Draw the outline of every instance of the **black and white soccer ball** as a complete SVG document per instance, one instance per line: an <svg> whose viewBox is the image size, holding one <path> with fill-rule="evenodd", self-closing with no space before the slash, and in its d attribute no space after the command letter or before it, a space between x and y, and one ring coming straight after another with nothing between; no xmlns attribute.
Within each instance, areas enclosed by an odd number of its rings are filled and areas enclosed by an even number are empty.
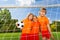
<svg viewBox="0 0 60 40"><path fill-rule="evenodd" d="M22 29L24 27L24 23L21 21L20 21L16 23L17 27L18 28Z"/></svg>

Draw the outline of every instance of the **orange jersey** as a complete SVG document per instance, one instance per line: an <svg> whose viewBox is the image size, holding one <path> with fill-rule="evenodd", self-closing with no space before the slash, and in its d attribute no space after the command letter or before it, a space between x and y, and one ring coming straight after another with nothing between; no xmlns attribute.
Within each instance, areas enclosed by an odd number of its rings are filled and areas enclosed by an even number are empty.
<svg viewBox="0 0 60 40"><path fill-rule="evenodd" d="M24 26L22 30L22 34L23 33L31 34L30 33L32 25L32 21L31 21L27 19L26 19L22 22L24 22Z"/></svg>
<svg viewBox="0 0 60 40"><path fill-rule="evenodd" d="M32 34L36 34L39 33L39 22L33 22L33 26L31 32Z"/></svg>
<svg viewBox="0 0 60 40"><path fill-rule="evenodd" d="M46 16L40 17L42 16L38 16L38 19L40 23L41 31L45 31L48 30L47 25L48 23L49 25L49 21L47 17Z"/></svg>

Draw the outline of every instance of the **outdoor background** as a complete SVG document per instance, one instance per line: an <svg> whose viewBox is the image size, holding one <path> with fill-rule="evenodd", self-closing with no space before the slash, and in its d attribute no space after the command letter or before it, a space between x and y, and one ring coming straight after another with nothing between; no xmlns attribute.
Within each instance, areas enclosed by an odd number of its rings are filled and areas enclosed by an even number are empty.
<svg viewBox="0 0 60 40"><path fill-rule="evenodd" d="M37 16L40 15L38 13L41 8L36 8L38 7L34 8L0 8L0 40L19 40L19 39L21 35L21 30L16 27L15 23L18 21L20 21L26 17L30 12ZM49 7L45 8L47 9L47 14L46 15L50 21L50 26L55 39L56 40L60 40L60 6L57 6L60 4L60 0L27 0L29 1L25 0L0 0L0 6L27 6L40 5L44 6L53 5L58 5L55 7ZM41 36L40 39L42 38Z"/></svg>

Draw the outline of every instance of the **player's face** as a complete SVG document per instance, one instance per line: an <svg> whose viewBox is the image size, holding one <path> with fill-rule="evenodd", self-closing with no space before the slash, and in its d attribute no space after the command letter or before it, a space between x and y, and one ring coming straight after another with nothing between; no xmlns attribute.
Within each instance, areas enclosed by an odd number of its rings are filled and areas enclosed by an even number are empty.
<svg viewBox="0 0 60 40"><path fill-rule="evenodd" d="M33 17L33 21L37 21L37 18L35 17Z"/></svg>
<svg viewBox="0 0 60 40"><path fill-rule="evenodd" d="M33 15L30 15L29 18L29 20L32 20L33 19Z"/></svg>
<svg viewBox="0 0 60 40"><path fill-rule="evenodd" d="M46 14L44 10L42 10L41 12L40 10L40 15L42 16L46 16L44 15Z"/></svg>

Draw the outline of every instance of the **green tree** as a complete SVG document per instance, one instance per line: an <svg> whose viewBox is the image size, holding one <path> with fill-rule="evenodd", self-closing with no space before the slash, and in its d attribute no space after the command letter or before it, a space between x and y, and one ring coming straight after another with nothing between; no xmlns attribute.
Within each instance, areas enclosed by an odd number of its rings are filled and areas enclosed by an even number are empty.
<svg viewBox="0 0 60 40"><path fill-rule="evenodd" d="M51 25L50 24L52 31L56 31L60 32L60 21L53 21Z"/></svg>
<svg viewBox="0 0 60 40"><path fill-rule="evenodd" d="M59 33L60 31L60 21L57 21L56 24L56 28L58 29L56 29Z"/></svg>
<svg viewBox="0 0 60 40"><path fill-rule="evenodd" d="M56 31L56 22L54 20L51 25L49 26L51 26L51 30L54 31Z"/></svg>
<svg viewBox="0 0 60 40"><path fill-rule="evenodd" d="M0 32L8 32L12 31L13 33L13 30L16 31L16 28L15 23L19 20L15 19L11 19L11 14L9 10L5 8L6 9L0 10Z"/></svg>

